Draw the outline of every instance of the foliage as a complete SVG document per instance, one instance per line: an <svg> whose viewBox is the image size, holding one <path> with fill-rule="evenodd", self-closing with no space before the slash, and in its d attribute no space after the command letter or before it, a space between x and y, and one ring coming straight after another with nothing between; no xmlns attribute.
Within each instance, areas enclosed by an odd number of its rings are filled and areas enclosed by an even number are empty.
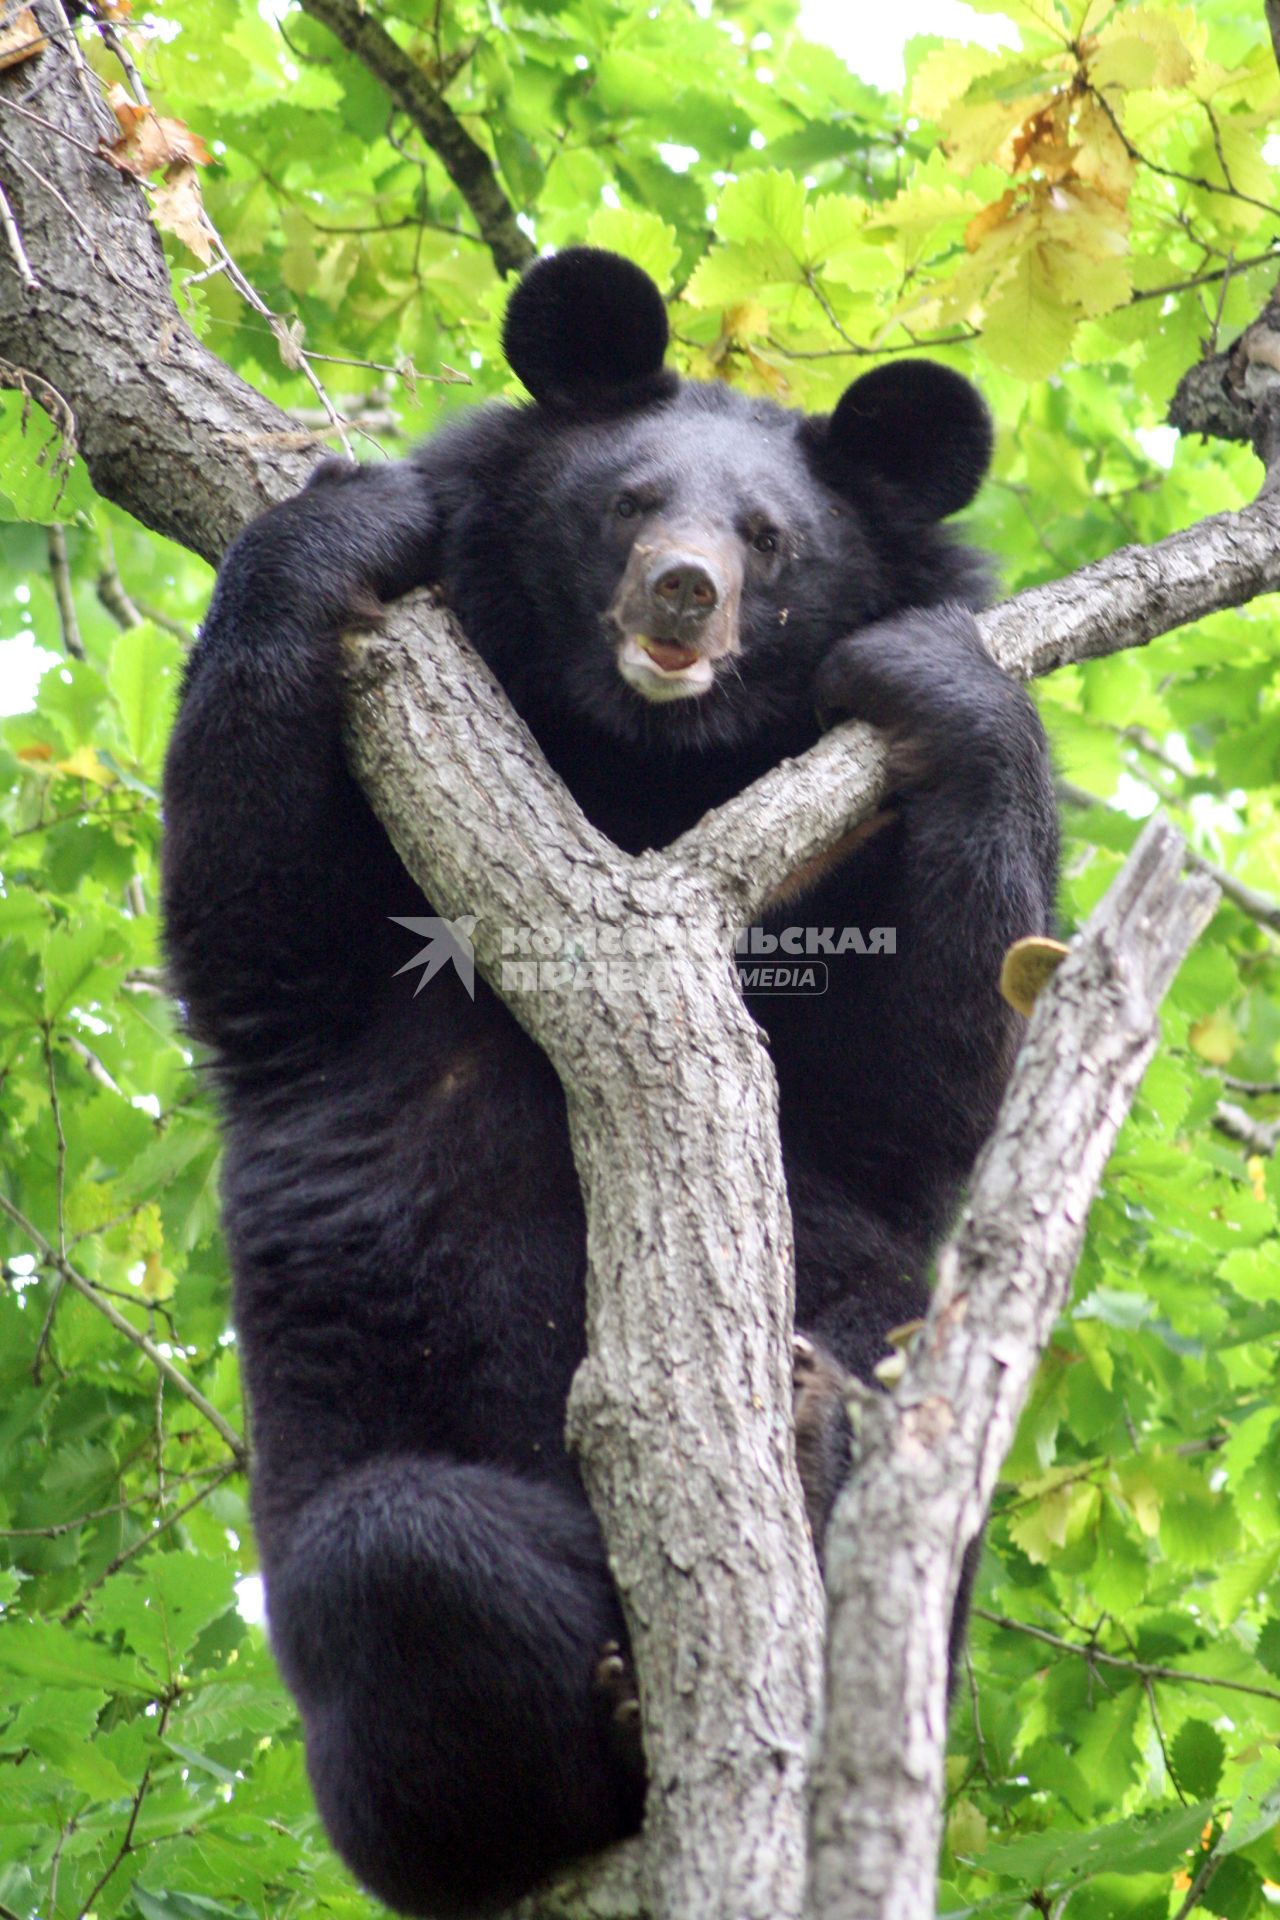
<svg viewBox="0 0 1280 1920"><path fill-rule="evenodd" d="M218 1147L210 1094L156 973L157 778L184 645L208 592L208 570L95 497L47 393L0 411L4 635L32 634L58 659L0 735L0 1250L0 1912L23 1919L137 1912L146 1920L370 1910L326 1849L308 1800L297 1729L254 1616L245 1490L226 1437L242 1424L216 1204ZM1006 51L915 41L904 100L880 95L795 30L793 0L516 0L501 16L478 0L367 2L479 143L538 246L592 240L633 254L669 289L680 361L693 372L817 407L878 356L924 345L981 380L999 419L996 473L971 521L1014 590L1246 500L1259 478L1252 456L1153 434L1181 371L1256 315L1274 278L1280 211L1268 164L1280 86L1257 6L1001 0L1019 41ZM1273 1904L1280 1808L1280 1242L1276 1232L1280 912L1226 903L1169 998L1164 1044L1106 1175L1070 1311L1057 1331L1000 1486L954 1720L941 1907L961 1912L1162 1920L1191 1910L1244 1920ZM129 36L157 109L151 128L119 92L120 163L147 177L182 310L227 363L325 437L321 382L361 451L392 450L507 382L496 352L503 287L471 209L376 78L289 0L172 0ZM1200 851L1254 890L1280 890L1280 638L1258 603L1109 660L1062 671L1040 688L1062 775L1098 799L1073 811L1062 915L1068 929L1104 891L1146 811L1168 806ZM1214 1125L1223 1093L1248 1115L1249 1143ZM86 22L93 64L119 89L122 66ZM102 1307L156 1344L148 1356Z"/></svg>

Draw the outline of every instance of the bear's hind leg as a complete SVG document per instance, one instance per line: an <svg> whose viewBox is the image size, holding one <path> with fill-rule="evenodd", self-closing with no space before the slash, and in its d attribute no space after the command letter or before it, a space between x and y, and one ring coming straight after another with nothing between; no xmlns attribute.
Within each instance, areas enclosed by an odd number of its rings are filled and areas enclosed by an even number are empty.
<svg viewBox="0 0 1280 1920"><path fill-rule="evenodd" d="M376 1459L344 1474L309 1501L265 1556L269 1622L276 1655L301 1708L315 1796L334 1845L364 1884L397 1912L440 1917L478 1913L507 1903L557 1866L636 1830L643 1810L643 1775L637 1729L617 1725L616 1668L626 1642L594 1517L581 1494L494 1468L414 1456Z"/></svg>

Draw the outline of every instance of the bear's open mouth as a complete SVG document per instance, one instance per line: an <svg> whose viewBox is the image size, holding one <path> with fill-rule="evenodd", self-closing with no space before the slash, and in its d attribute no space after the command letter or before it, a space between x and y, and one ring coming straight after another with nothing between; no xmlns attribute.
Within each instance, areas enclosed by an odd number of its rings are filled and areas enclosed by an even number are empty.
<svg viewBox="0 0 1280 1920"><path fill-rule="evenodd" d="M700 695L711 687L714 677L714 665L709 657L693 648L638 633L626 635L617 657L620 673L634 689L652 701Z"/></svg>
<svg viewBox="0 0 1280 1920"><path fill-rule="evenodd" d="M664 641L647 635L637 634L635 638L638 645L664 672L679 671L689 667L700 657L697 650L691 647L683 647L674 642Z"/></svg>

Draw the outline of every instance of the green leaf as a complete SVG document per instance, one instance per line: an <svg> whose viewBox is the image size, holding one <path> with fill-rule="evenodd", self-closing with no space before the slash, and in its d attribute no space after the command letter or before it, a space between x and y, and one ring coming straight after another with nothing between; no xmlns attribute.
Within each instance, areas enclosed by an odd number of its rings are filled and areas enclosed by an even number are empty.
<svg viewBox="0 0 1280 1920"><path fill-rule="evenodd" d="M651 212L601 206L592 216L584 235L588 244L621 253L643 268L661 289L666 290L672 285L679 256L679 246L675 228Z"/></svg>
<svg viewBox="0 0 1280 1920"><path fill-rule="evenodd" d="M1256 1657L1269 1673L1280 1676L1280 1619L1273 1615L1266 1620L1259 1634L1255 1650Z"/></svg>
<svg viewBox="0 0 1280 1920"><path fill-rule="evenodd" d="M1170 1762L1175 1780L1184 1793L1193 1798L1207 1800L1215 1796L1221 1778L1225 1749L1221 1735L1206 1722L1192 1719L1184 1722L1172 1742L1170 1749Z"/></svg>
<svg viewBox="0 0 1280 1920"><path fill-rule="evenodd" d="M1217 1842L1218 1852L1225 1854L1235 1853L1249 1846L1280 1824L1280 1754L1273 1746L1264 1757L1248 1769L1240 1791L1231 1808L1231 1820Z"/></svg>
<svg viewBox="0 0 1280 1920"><path fill-rule="evenodd" d="M1263 1878L1255 1865L1237 1856L1223 1858L1212 1874L1197 1904L1197 1910L1218 1916L1220 1920L1251 1920L1251 1916L1264 1914L1267 1908L1263 1898Z"/></svg>
<svg viewBox="0 0 1280 1920"><path fill-rule="evenodd" d="M0 1624L0 1669L41 1686L82 1689L99 1687L111 1693L151 1694L152 1683L131 1660L76 1633L53 1623L17 1620Z"/></svg>
<svg viewBox="0 0 1280 1920"><path fill-rule="evenodd" d="M240 1904L228 1904L206 1896L169 1889L153 1892L136 1883L132 1890L132 1900L144 1920L252 1920L251 1910Z"/></svg>
<svg viewBox="0 0 1280 1920"><path fill-rule="evenodd" d="M1175 1809L1148 1817L1138 1816L1081 1833L1049 1832L988 1849L981 1860L985 1871L1003 1878L1016 1878L1027 1885L1046 1889L1059 1888L1103 1871L1126 1875L1173 1869L1196 1844L1212 1810L1207 1803Z"/></svg>
<svg viewBox="0 0 1280 1920"><path fill-rule="evenodd" d="M132 758L148 773L158 774L161 755L171 722L183 649L172 636L147 623L125 632L115 646L108 680L119 706Z"/></svg>
<svg viewBox="0 0 1280 1920"><path fill-rule="evenodd" d="M64 430L37 404L25 401L15 393L0 393L0 521L16 518L46 524L69 522L91 502L92 494L82 463L73 458L75 447L68 444ZM52 392L39 381L30 379L30 386L37 399Z"/></svg>
<svg viewBox="0 0 1280 1920"><path fill-rule="evenodd" d="M803 184L788 170L762 170L748 173L726 185L719 199L716 226L721 239L746 244L766 243L784 250L798 261L804 253L805 195Z"/></svg>
<svg viewBox="0 0 1280 1920"><path fill-rule="evenodd" d="M235 1604L231 1571L209 1560L184 1554L165 1553L151 1556L143 1570L117 1577L96 1605L96 1621L106 1631L119 1633L161 1681L171 1681L183 1669L201 1631Z"/></svg>

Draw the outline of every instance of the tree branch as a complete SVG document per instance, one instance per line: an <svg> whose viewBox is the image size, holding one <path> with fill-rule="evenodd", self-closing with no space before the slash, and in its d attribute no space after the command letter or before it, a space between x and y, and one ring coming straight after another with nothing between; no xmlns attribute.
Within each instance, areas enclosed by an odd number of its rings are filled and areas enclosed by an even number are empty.
<svg viewBox="0 0 1280 1920"><path fill-rule="evenodd" d="M1245 1147L1249 1153L1263 1157L1270 1157L1280 1144L1280 1119L1265 1122L1257 1120L1236 1104L1225 1100L1219 1102L1214 1113L1214 1125L1217 1130Z"/></svg>
<svg viewBox="0 0 1280 1920"><path fill-rule="evenodd" d="M1276 486L1276 470L1280 457L1280 286L1276 287L1261 314L1226 351L1214 354L1190 368L1180 381L1170 405L1169 420L1180 431L1251 444L1268 470L1269 486Z"/></svg>
<svg viewBox="0 0 1280 1920"><path fill-rule="evenodd" d="M941 1806L950 1617L965 1549L978 1532L1042 1348L1067 1297L1094 1189L1158 1036L1157 1007L1184 953L1213 912L1218 891L1200 875L1182 881L1183 842L1169 826L1154 821L1039 1001L992 1139L979 1162L959 1230L942 1254L928 1322L892 1401L861 1395L862 1461L837 1504L827 1546L828 1630L824 1740L814 1776L809 1911L813 1920L932 1920Z"/></svg>
<svg viewBox="0 0 1280 1920"><path fill-rule="evenodd" d="M54 523L47 528L47 536L51 578L58 612L64 650L69 657L83 660L86 656L79 630L75 610L64 525Z"/></svg>
<svg viewBox="0 0 1280 1920"><path fill-rule="evenodd" d="M1223 867L1188 846L1185 853L1185 862L1188 867L1205 874L1242 913L1273 932L1280 932L1280 901L1240 880ZM1060 779L1057 784L1058 795L1067 805L1082 810L1097 808L1128 818L1121 809L1110 801L1071 782ZM1167 804L1170 796L1160 795Z"/></svg>
<svg viewBox="0 0 1280 1920"><path fill-rule="evenodd" d="M688 1919L791 1920L802 1910L806 1737L816 1700L821 1597L799 1496L791 1442L791 1233L776 1125L776 1093L764 1041L737 993L720 904L711 888L662 854L628 859L587 823L490 677L440 615L425 646L400 612L388 637L364 643L352 672L349 745L354 767L407 866L446 915L474 914L476 960L550 1059L564 1085L588 1221L587 1358L574 1381L567 1420L626 1608L644 1710L650 1775L645 1882L655 1911ZM603 970L561 985L546 969L503 966L504 930L532 926L598 937L652 927L656 949L616 980Z"/></svg>
<svg viewBox="0 0 1280 1920"><path fill-rule="evenodd" d="M1103 1650L1093 1642L1083 1643L1072 1641L1017 1618L975 1607L973 1614L1004 1630L1023 1634L1060 1651L1074 1655L1092 1664L1117 1668L1145 1681L1161 1680L1187 1685L1238 1692L1280 1703L1280 1690L1116 1655Z"/></svg>
<svg viewBox="0 0 1280 1920"><path fill-rule="evenodd" d="M0 255L0 347L9 368L0 368L0 382L12 386L27 372L57 390L76 420L78 443L97 491L215 563L235 533L254 515L302 484L318 453L290 450L297 433L288 418L197 342L174 306L165 256L137 183L95 155L100 141L114 141L119 127L70 58L71 35L58 0L34 0L42 27L57 42L37 59L0 74L0 163L18 153L22 164L6 168L6 189L40 285L28 288L6 257ZM42 82L40 122L13 113L13 102L38 64Z"/></svg>
<svg viewBox="0 0 1280 1920"><path fill-rule="evenodd" d="M424 72L371 12L366 11L361 0L300 0L303 11L327 27L385 89L396 106L410 119L437 156L472 213L501 275L520 271L534 259L537 250L518 225L515 212L503 192L490 159Z"/></svg>
<svg viewBox="0 0 1280 1920"><path fill-rule="evenodd" d="M57 1274L109 1321L116 1330L141 1351L170 1384L202 1415L228 1447L236 1469L247 1470L248 1450L243 1440L199 1389L162 1353L150 1339L113 1307L100 1288L76 1269L4 1195L0 1193L0 1211L7 1215L35 1250L41 1264Z"/></svg>
<svg viewBox="0 0 1280 1920"><path fill-rule="evenodd" d="M1237 512L1214 515L1149 547L1126 547L1062 579L1023 592L979 617L978 625L993 657L1014 676L1029 680L1059 667L1146 644L1166 632L1265 592L1280 590L1280 499L1267 493ZM672 850L694 870L719 877L722 897L741 921L752 918L784 880L873 812L883 793L884 751L869 728L856 722L841 726L801 759L776 768L673 844Z"/></svg>

